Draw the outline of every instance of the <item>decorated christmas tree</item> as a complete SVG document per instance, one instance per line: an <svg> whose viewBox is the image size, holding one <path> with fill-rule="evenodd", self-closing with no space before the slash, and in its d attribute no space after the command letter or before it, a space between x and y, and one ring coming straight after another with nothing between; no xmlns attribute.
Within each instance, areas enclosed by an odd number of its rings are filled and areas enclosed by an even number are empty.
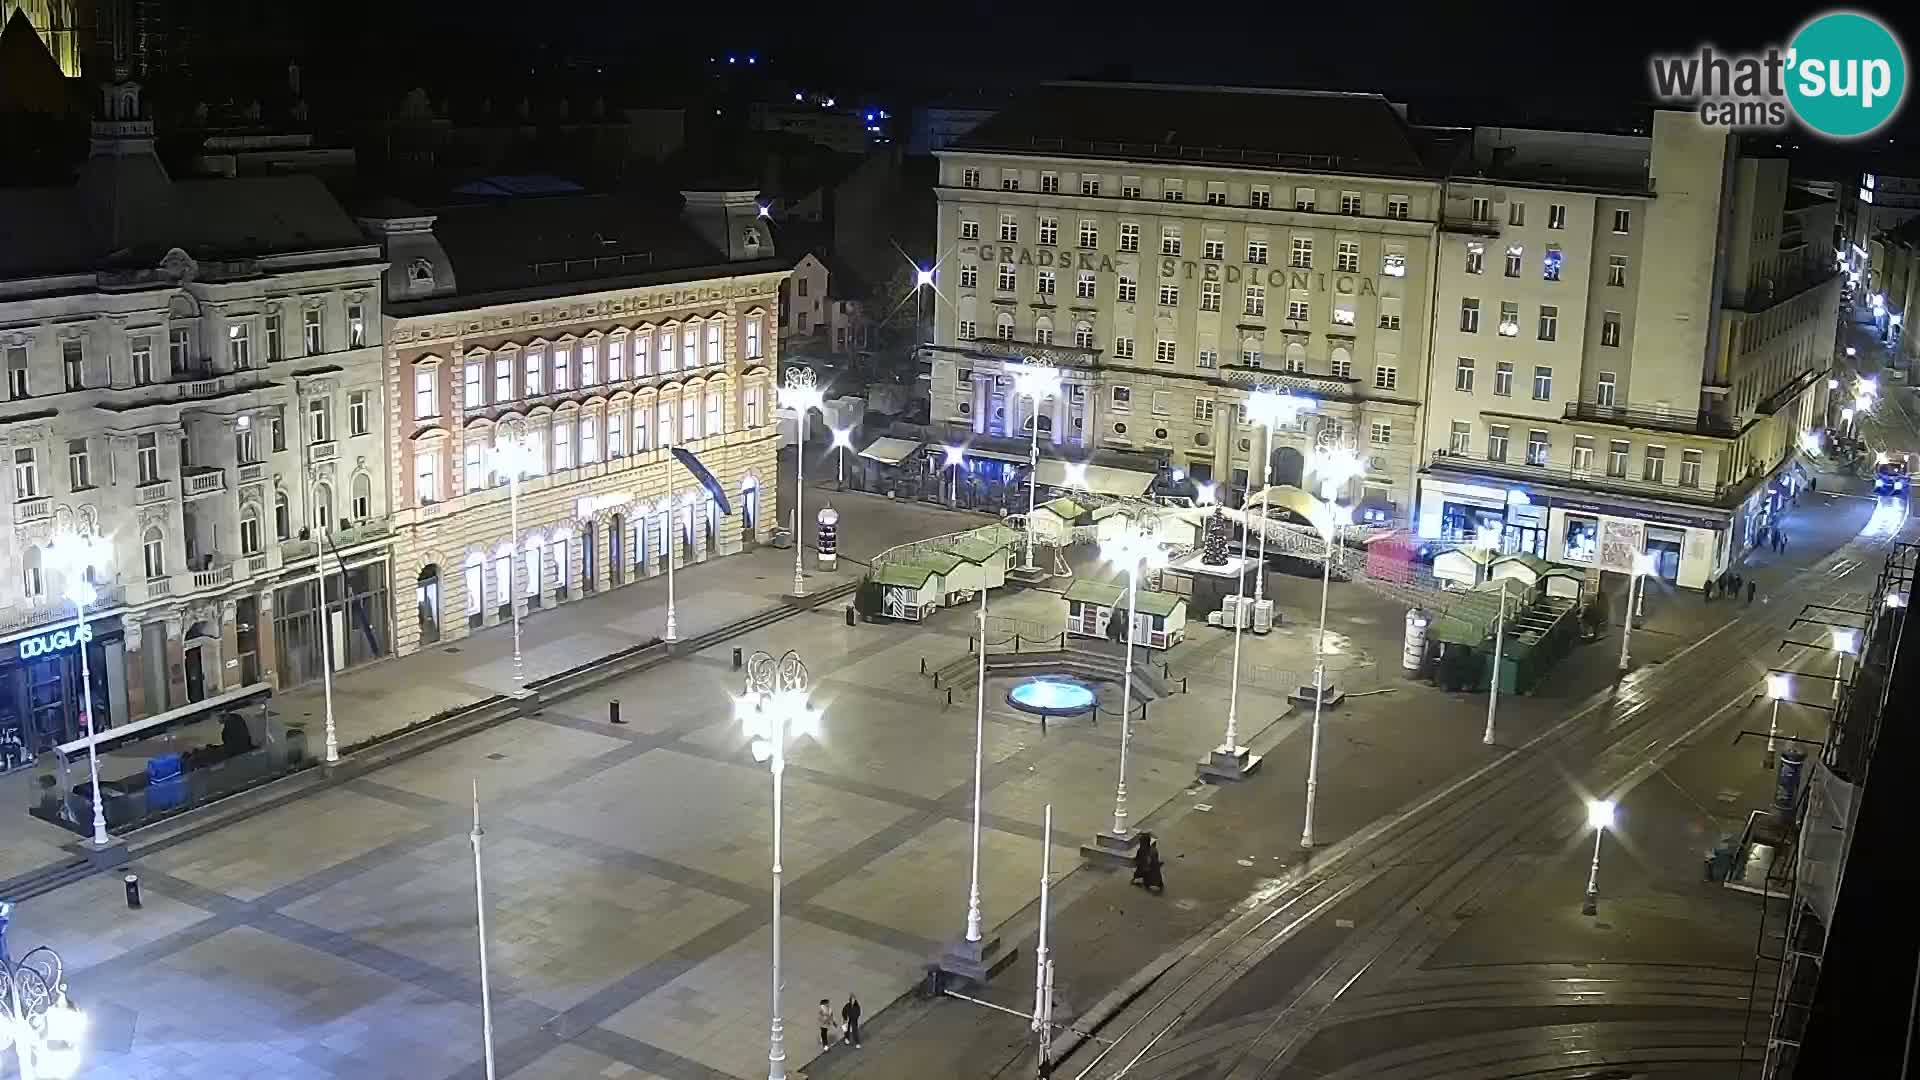
<svg viewBox="0 0 1920 1080"><path fill-rule="evenodd" d="M1228 561L1228 538L1230 526L1222 511L1216 508L1215 513L1206 519L1204 537L1202 542L1201 561L1204 565L1215 566L1225 566Z"/></svg>

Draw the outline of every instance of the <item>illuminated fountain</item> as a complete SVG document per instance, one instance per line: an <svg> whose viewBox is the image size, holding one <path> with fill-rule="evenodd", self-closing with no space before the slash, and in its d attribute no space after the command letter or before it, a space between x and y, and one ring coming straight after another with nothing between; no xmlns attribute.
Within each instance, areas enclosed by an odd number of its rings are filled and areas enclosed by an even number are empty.
<svg viewBox="0 0 1920 1080"><path fill-rule="evenodd" d="M1090 712L1095 708L1096 696L1093 687L1078 681L1057 677L1037 677L1023 680L1015 684L1008 693L1007 702L1017 710L1046 717L1066 717Z"/></svg>

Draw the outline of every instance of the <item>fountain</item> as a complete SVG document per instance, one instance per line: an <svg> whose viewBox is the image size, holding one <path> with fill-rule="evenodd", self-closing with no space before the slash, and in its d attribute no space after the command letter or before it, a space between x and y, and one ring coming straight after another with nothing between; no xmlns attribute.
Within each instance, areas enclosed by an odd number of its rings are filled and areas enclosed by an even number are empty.
<svg viewBox="0 0 1920 1080"><path fill-rule="evenodd" d="M1016 709L1045 717L1060 717L1077 715L1093 711L1096 701L1094 688L1082 682L1056 677L1036 677L1017 682L1008 693L1008 703Z"/></svg>

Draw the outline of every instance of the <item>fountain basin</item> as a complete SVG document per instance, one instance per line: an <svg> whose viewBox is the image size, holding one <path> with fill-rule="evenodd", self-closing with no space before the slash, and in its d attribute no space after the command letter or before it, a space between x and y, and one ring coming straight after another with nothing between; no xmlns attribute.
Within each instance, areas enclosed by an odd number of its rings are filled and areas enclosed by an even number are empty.
<svg viewBox="0 0 1920 1080"><path fill-rule="evenodd" d="M1096 699L1094 688L1079 681L1057 677L1044 677L1024 680L1014 685L1008 694L1008 702L1012 707L1031 714L1056 717L1082 714L1094 710Z"/></svg>

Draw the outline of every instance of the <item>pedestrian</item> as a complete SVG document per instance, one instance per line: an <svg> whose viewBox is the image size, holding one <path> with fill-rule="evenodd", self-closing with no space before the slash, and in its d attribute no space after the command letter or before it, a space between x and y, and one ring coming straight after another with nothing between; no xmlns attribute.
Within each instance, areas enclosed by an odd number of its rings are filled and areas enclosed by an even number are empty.
<svg viewBox="0 0 1920 1080"><path fill-rule="evenodd" d="M1810 477L1808 483L1808 490L1812 493L1817 493L1817 478Z"/></svg>
<svg viewBox="0 0 1920 1080"><path fill-rule="evenodd" d="M836 1021L829 999L819 999L817 1012L818 1016L819 1034L823 1050L830 1049L833 1043L833 1031Z"/></svg>
<svg viewBox="0 0 1920 1080"><path fill-rule="evenodd" d="M1702 590L1703 598L1703 602L1709 603L1713 600L1714 584L1713 580L1710 577L1705 583Z"/></svg>
<svg viewBox="0 0 1920 1080"><path fill-rule="evenodd" d="M1780 536L1780 552L1784 554L1787 549L1788 544L1787 539L1783 532Z"/></svg>
<svg viewBox="0 0 1920 1080"><path fill-rule="evenodd" d="M845 1025L845 1040L856 1048L861 1047L860 1031L861 1007L855 995L850 993L846 1003L840 1011Z"/></svg>
<svg viewBox="0 0 1920 1080"><path fill-rule="evenodd" d="M1143 834L1140 842L1136 850L1133 882L1152 892L1160 892L1164 890L1164 882L1162 874L1162 860L1156 843L1150 834Z"/></svg>
<svg viewBox="0 0 1920 1080"><path fill-rule="evenodd" d="M1757 590L1757 581L1752 580L1748 580L1746 585L1747 602L1750 606L1753 601Z"/></svg>

